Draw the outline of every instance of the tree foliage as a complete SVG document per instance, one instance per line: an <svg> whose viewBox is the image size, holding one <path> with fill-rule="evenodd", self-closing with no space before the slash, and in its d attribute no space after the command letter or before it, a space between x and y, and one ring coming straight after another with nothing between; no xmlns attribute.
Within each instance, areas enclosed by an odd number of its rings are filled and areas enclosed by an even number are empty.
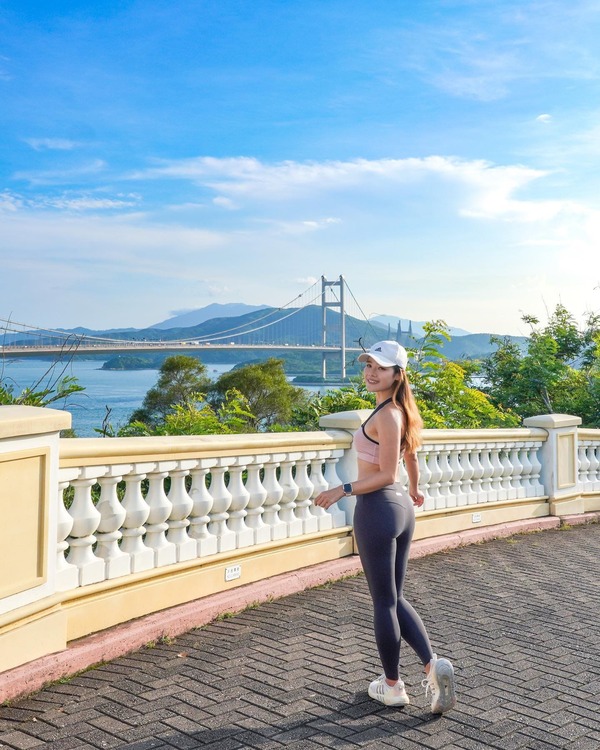
<svg viewBox="0 0 600 750"><path fill-rule="evenodd" d="M175 411L176 407L198 403L199 394L206 394L212 385L211 381L207 374L206 366L197 358L184 355L174 355L166 358L160 368L157 383L146 394L141 408L134 412L130 418L130 422L142 422L147 425L157 426L163 423L168 415Z"/></svg>
<svg viewBox="0 0 600 750"><path fill-rule="evenodd" d="M285 375L282 360L271 358L263 362L250 364L232 370L220 376L209 392L208 399L213 406L221 408L227 393L234 390L242 394L247 401L249 411L253 416L250 425L254 430L268 430L277 424L286 426L291 422L293 410L305 404L308 397L305 391L290 384Z"/></svg>
<svg viewBox="0 0 600 750"><path fill-rule="evenodd" d="M584 425L591 427L600 426L600 317L590 313L583 327L579 328L573 317L564 306L558 305L545 326L541 327L538 319L532 316L524 316L523 320L531 326L531 335L524 350L507 339L494 338L497 350L482 362L482 373L485 379L485 391L496 406L514 411L523 418L543 413L563 413L581 416Z"/></svg>

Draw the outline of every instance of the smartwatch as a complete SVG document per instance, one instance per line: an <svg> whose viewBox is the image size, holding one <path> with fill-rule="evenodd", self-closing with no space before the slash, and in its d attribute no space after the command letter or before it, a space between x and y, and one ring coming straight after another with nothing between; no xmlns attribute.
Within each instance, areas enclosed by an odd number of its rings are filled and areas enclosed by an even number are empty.
<svg viewBox="0 0 600 750"><path fill-rule="evenodd" d="M343 492L346 497L353 495L353 488L351 483L344 483L342 486Z"/></svg>

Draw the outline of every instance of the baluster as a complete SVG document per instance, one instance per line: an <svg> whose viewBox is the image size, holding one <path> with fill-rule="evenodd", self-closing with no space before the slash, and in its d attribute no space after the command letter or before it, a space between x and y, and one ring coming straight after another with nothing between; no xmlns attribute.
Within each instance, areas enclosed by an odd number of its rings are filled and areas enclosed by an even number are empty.
<svg viewBox="0 0 600 750"><path fill-rule="evenodd" d="M263 522L269 527L272 540L279 540L287 537L288 533L288 526L280 517L280 513L281 507L280 503L283 497L284 491L277 477L277 470L280 465L280 461L286 458L284 454L271 454L269 458L269 462L265 464L263 484L267 494L264 504Z"/></svg>
<svg viewBox="0 0 600 750"><path fill-rule="evenodd" d="M267 495L267 491L261 482L260 473L264 465L269 459L269 455L255 455L253 461L247 467L247 476L246 487L249 497L246 509L247 514L246 519L246 523L253 533L253 544L259 544L271 541L271 528L264 522L263 517Z"/></svg>
<svg viewBox="0 0 600 750"><path fill-rule="evenodd" d="M196 467L190 471L192 480L190 495L193 501L193 507L190 516L190 525L189 536L197 541L197 558L215 554L218 552L218 538L209 532L208 527L210 519L210 512L213 505L213 499L206 485L206 477L211 468L215 465L216 461L212 459L200 459Z"/></svg>
<svg viewBox="0 0 600 750"><path fill-rule="evenodd" d="M311 514L309 508L314 489L307 470L309 463L315 456L315 452L304 452L302 457L296 461L296 472L295 479L298 486L298 493L296 499L296 515L298 519L302 521L302 528L304 534L317 532L319 527L317 517Z"/></svg>
<svg viewBox="0 0 600 750"><path fill-rule="evenodd" d="M67 562L64 554L69 547L68 539L73 526L73 519L67 510L64 503L64 491L70 484L71 480L76 478L79 473L79 469L60 470L60 480L58 485L59 497L57 519L57 549L56 572L56 591L64 591L75 588L79 585L79 572L76 566Z"/></svg>
<svg viewBox="0 0 600 750"><path fill-rule="evenodd" d="M441 471L440 486L440 495L436 502L436 509L442 508L453 507L456 505L456 498L450 496L450 481L452 474L452 470L449 463L449 450L445 447L440 451L438 460Z"/></svg>
<svg viewBox="0 0 600 750"><path fill-rule="evenodd" d="M523 443L519 448L519 460L522 466L521 475L521 484L525 492L525 497L530 497L535 495L533 488L533 483L531 477L533 469L529 456L530 449L527 447L529 443Z"/></svg>
<svg viewBox="0 0 600 750"><path fill-rule="evenodd" d="M428 454L428 463L430 470L429 496L426 500L423 506L424 510L432 510L439 507L443 507L444 501L440 493L440 482L442 475L442 470L439 461L439 445L431 445Z"/></svg>
<svg viewBox="0 0 600 750"><path fill-rule="evenodd" d="M588 459L590 462L590 473L591 491L596 492L600 490L600 447L590 444L588 451Z"/></svg>
<svg viewBox="0 0 600 750"><path fill-rule="evenodd" d="M123 477L126 483L125 494L121 504L127 513L122 525L122 535L121 550L127 553L131 560L131 572L135 573L154 568L154 552L144 544L143 539L145 532L145 523L148 517L149 509L144 499L141 488L142 482L146 475L146 471L152 471L155 463L147 463L143 464L134 464L132 473Z"/></svg>
<svg viewBox="0 0 600 750"><path fill-rule="evenodd" d="M177 462L177 468L170 471L171 485L168 498L172 505L171 512L168 519L168 526L167 539L177 547L177 562L195 559L197 550L196 540L190 538L186 530L190 523L188 517L193 509L193 501L186 489L185 482L190 470L196 466L196 460L182 460Z"/></svg>
<svg viewBox="0 0 600 750"><path fill-rule="evenodd" d="M230 551L236 549L236 536L234 532L229 529L226 522L229 516L227 512L231 502L231 495L226 486L224 475L228 467L226 463L227 459L218 459L219 465L215 466L211 471L211 478L210 491L213 501L208 528L209 532L218 538L218 552Z"/></svg>
<svg viewBox="0 0 600 750"><path fill-rule="evenodd" d="M162 462L156 466L156 470L148 473L147 477L149 484L146 500L149 510L146 527L145 545L154 551L154 567L172 564L177 561L177 549L174 543L167 539L166 533L169 528L167 521L172 511L172 504L165 491L165 479L171 470L178 466L174 460L169 462Z"/></svg>
<svg viewBox="0 0 600 750"><path fill-rule="evenodd" d="M297 507L295 501L298 495L299 488L294 479L293 474L293 463L296 459L301 457L300 452L287 455L286 460L280 462L281 472L279 482L283 490L279 515L281 519L287 526L287 536L292 537L297 536L302 534L303 528L302 521L295 516L294 509Z"/></svg>
<svg viewBox="0 0 600 750"><path fill-rule="evenodd" d="M470 492L468 501L470 505L485 502L486 497L483 492L483 488L482 481L485 469L480 459L482 450L480 445L475 445L470 452L470 462L473 467L473 475L471 481Z"/></svg>
<svg viewBox="0 0 600 750"><path fill-rule="evenodd" d="M538 455L538 451L542 444L533 442L528 444L530 448L530 459L532 466L531 478L534 497L535 496L545 495L545 490L541 482L541 474L542 466Z"/></svg>
<svg viewBox="0 0 600 750"><path fill-rule="evenodd" d="M473 478L475 471L475 469L470 460L471 451L469 446L464 444L460 446L460 448L458 459L462 469L461 495L459 497L459 501L461 505L467 505L471 502L473 482Z"/></svg>
<svg viewBox="0 0 600 750"><path fill-rule="evenodd" d="M589 446L580 444L578 451L578 477L579 481L583 486L583 491L585 492L589 491L588 484L590 481L590 468L591 464L588 455Z"/></svg>
<svg viewBox="0 0 600 750"><path fill-rule="evenodd" d="M105 578L110 579L130 574L131 570L130 556L120 549L119 540L123 537L120 529L127 513L119 501L117 490L117 484L121 481L123 473L131 470L131 465L123 466L113 465L106 476L99 478L98 482L101 490L100 499L96 506L101 515L101 518L96 535L97 543L95 554L105 561Z"/></svg>
<svg viewBox="0 0 600 750"><path fill-rule="evenodd" d="M512 489L511 480L513 468L509 460L508 444L505 443L500 446L498 457L501 468L500 482L499 499L503 501L515 499L516 495Z"/></svg>
<svg viewBox="0 0 600 750"><path fill-rule="evenodd" d="M232 498L229 508L229 517L228 526L236 535L236 548L251 546L254 541L254 535L253 530L246 525L245 518L247 514L245 509L249 501L250 496L243 482L242 473L246 466L246 461L252 461L252 458L243 458L232 459L230 460L237 462L229 467L230 477L228 485L228 489Z"/></svg>
<svg viewBox="0 0 600 750"><path fill-rule="evenodd" d="M501 483L502 478L503 468L499 458L500 448L498 445L492 445L490 459L493 469L491 481L491 491L487 501L500 501L506 499L503 495Z"/></svg>
<svg viewBox="0 0 600 750"><path fill-rule="evenodd" d="M333 524L333 528L340 528L350 524L349 519L351 515L355 501L354 497L348 498L344 497L336 504L330 507L328 511L332 517ZM337 473L337 467L339 460L345 453L341 450L334 450L329 457L325 458L325 469L324 478L327 485L327 489L340 485L342 482Z"/></svg>
<svg viewBox="0 0 600 750"><path fill-rule="evenodd" d="M419 466L420 488L425 497L424 504L419 508L414 507L417 513L429 510L433 507L433 504L430 495L430 489L432 473L429 465L428 458L430 455L430 450L429 446L424 446L418 453L417 455Z"/></svg>
<svg viewBox="0 0 600 750"><path fill-rule="evenodd" d="M449 458L449 463L451 474L449 489L449 494L453 499L453 504L456 506L466 505L466 498L464 492L462 492L461 484L464 474L464 470L459 460L460 446L451 447Z"/></svg>
<svg viewBox="0 0 600 750"><path fill-rule="evenodd" d="M521 459L521 452L520 447L513 445L511 448L509 462L512 468L511 483L511 497L518 499L526 498L526 490L523 484L523 465Z"/></svg>
<svg viewBox="0 0 600 750"><path fill-rule="evenodd" d="M504 501L515 498L511 491L511 487L510 480L512 472L512 467L508 459L508 455L507 444L501 444L498 454L498 458L501 469L501 473L499 477L499 482L500 486L499 491L499 500Z"/></svg>
<svg viewBox="0 0 600 750"><path fill-rule="evenodd" d="M81 469L80 478L71 481L74 488L74 500L68 511L73 520L71 532L67 541L70 547L67 562L76 566L79 572L79 585L82 586L102 581L105 576L105 566L104 561L95 555L92 548L96 540L94 534L102 517L92 501L91 487L96 483L98 473L102 474L106 471L106 467L93 467L96 476L90 476L87 469Z"/></svg>
<svg viewBox="0 0 600 750"><path fill-rule="evenodd" d="M329 455L329 451L319 451L316 458L313 458L310 463L310 480L313 486L313 491L311 497L311 501L321 492L328 489L328 484L325 479L323 473L323 467L325 456ZM333 528L333 519L331 513L322 508L311 503L309 507L309 513L317 518L319 531Z"/></svg>
<svg viewBox="0 0 600 750"><path fill-rule="evenodd" d="M481 485L480 502L488 502L493 499L495 499L492 493L492 486L491 479L494 469L490 461L490 452L488 444L484 444L480 453L480 459L483 469L481 480Z"/></svg>

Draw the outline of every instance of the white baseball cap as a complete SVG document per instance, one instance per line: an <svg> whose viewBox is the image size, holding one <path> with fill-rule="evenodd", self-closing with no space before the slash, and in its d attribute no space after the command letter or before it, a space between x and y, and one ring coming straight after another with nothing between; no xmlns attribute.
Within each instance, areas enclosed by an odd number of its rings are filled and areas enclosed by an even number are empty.
<svg viewBox="0 0 600 750"><path fill-rule="evenodd" d="M370 358L377 362L380 366L387 367L398 366L403 369L406 369L408 357L405 348L395 341L383 341L375 343L368 351L363 353L358 357L358 361L365 362Z"/></svg>

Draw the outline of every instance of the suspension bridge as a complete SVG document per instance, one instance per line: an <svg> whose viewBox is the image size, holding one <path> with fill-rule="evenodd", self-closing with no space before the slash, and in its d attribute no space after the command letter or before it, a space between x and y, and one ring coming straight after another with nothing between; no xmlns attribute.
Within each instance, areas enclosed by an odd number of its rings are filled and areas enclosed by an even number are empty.
<svg viewBox="0 0 600 750"><path fill-rule="evenodd" d="M339 355L339 373L345 379L347 361L375 341L386 337L399 339L402 332L399 324L395 330L367 318L343 276L328 281L323 275L320 280L282 307L269 307L235 318L220 318L207 321L197 326L175 329L153 328L117 331L98 335L40 327L0 318L0 331L4 332L0 353L6 357L36 357L52 355L94 355L126 353L173 352L195 352L221 350L275 350L320 352L322 357L322 378L327 378L327 366L332 354Z"/></svg>

